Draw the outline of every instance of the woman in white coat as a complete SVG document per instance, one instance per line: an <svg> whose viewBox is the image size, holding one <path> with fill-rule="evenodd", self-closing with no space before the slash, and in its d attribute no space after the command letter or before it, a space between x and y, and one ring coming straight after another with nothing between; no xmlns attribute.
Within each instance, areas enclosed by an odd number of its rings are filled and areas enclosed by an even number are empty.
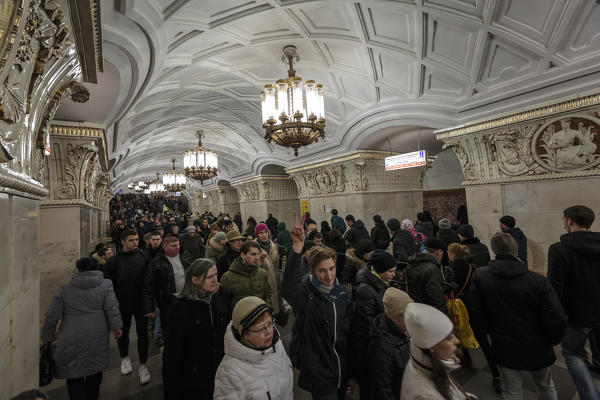
<svg viewBox="0 0 600 400"><path fill-rule="evenodd" d="M462 400L477 399L474 395L466 392L451 375L452 371L460 367L456 352L459 341L453 334L454 326L447 316L438 310L428 305L416 303L410 303L406 308L404 318L408 333L411 339L410 348L411 356L404 373L400 399L405 400Z"/></svg>
<svg viewBox="0 0 600 400"><path fill-rule="evenodd" d="M261 299L257 297L251 296L242 299L236 305L233 311L232 320L227 329L224 342L225 355L216 373L215 383L214 400L293 400L293 372L290 360L287 355L278 332L273 323L272 309Z"/></svg>

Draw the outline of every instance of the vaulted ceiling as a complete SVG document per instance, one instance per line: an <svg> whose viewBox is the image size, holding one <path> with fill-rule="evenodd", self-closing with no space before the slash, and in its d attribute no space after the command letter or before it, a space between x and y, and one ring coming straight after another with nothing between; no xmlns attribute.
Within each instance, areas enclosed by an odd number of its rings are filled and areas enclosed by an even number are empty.
<svg viewBox="0 0 600 400"><path fill-rule="evenodd" d="M426 0L403 1L201 0L150 0L120 1L106 0L101 2L105 59L119 71L118 92L112 109L101 122L106 123L114 187L170 169L169 159L175 156L181 169L183 151L195 146L195 131L202 128L206 132L205 146L218 152L222 179L233 180L256 174L267 164L290 166L325 158L370 145L380 149L386 136L396 138L390 143L411 144L420 132L426 132L433 149L440 149L432 140L431 129L447 127L595 89L600 81L600 3L589 0ZM290 43L297 47L301 59L296 65L297 75L322 83L326 91L326 140L300 150L300 156L295 158L289 150L265 143L261 120L259 94L264 85L286 76L287 67L281 60L281 49ZM392 148L398 152L412 149Z"/></svg>

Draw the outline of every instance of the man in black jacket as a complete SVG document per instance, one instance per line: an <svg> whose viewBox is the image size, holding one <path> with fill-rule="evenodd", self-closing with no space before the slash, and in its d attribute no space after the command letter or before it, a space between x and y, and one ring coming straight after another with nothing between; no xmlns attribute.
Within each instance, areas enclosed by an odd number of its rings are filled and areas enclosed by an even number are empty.
<svg viewBox="0 0 600 400"><path fill-rule="evenodd" d="M594 212L590 208L583 206L572 206L563 211L563 222L566 233L560 237L560 241L550 246L548 253L548 278L555 289L562 304L568 316L569 325L561 344L562 351L569 371L575 383L581 400L600 399L600 394L595 385L587 364L587 353L584 346L592 331L600 327L600 233L591 231L591 227L595 217Z"/></svg>
<svg viewBox="0 0 600 400"><path fill-rule="evenodd" d="M487 266L490 261L490 256L489 251L486 245L480 242L478 238L474 237L474 230L472 226L468 224L460 226L457 232L462 244L467 245L469 248L470 255L469 260L471 262L477 267Z"/></svg>
<svg viewBox="0 0 600 400"><path fill-rule="evenodd" d="M240 257L240 249L242 245L244 238L239 232L240 231L234 229L227 232L226 253L218 259L216 264L218 272L218 279L220 280L224 274L228 271L230 266L236 258Z"/></svg>
<svg viewBox="0 0 600 400"><path fill-rule="evenodd" d="M379 215L375 215L373 218L375 225L371 230L371 239L377 249L387 250L390 240L390 235L386 226L382 219Z"/></svg>
<svg viewBox="0 0 600 400"><path fill-rule="evenodd" d="M204 241L201 235L196 232L196 226L189 226L184 229L184 233L180 239L180 246L182 252L187 252L191 258L192 262L199 258L203 258L205 254L205 248Z"/></svg>
<svg viewBox="0 0 600 400"><path fill-rule="evenodd" d="M499 219L499 224L501 231L510 234L514 238L518 245L518 257L527 265L527 238L520 228L516 226L516 221L514 217L506 215Z"/></svg>
<svg viewBox="0 0 600 400"><path fill-rule="evenodd" d="M445 292L444 279L440 263L444 253L445 247L444 243L440 240L436 238L427 238L424 244L425 248L423 252L419 252L409 259L409 264L406 271L410 296L415 302L429 305L436 308L445 314L448 313L445 302Z"/></svg>
<svg viewBox="0 0 600 400"><path fill-rule="evenodd" d="M356 242L361 239L370 239L369 234L367 230L364 225L363 221L359 219L356 222L351 214L346 217L346 222L349 228L349 230L345 232L344 238L350 245L352 248Z"/></svg>
<svg viewBox="0 0 600 400"><path fill-rule="evenodd" d="M149 260L147 254L138 249L139 236L135 230L127 229L121 233L121 250L104 264L104 275L106 279L111 279L119 305L120 312L123 322L123 334L117 341L121 359L121 375L132 373L131 361L128 355L129 351L129 332L133 316L135 320L137 339L137 348L140 360L140 367L138 372L141 385L150 381L150 373L146 365L148 357L148 337L147 320L144 314L142 295L145 276Z"/></svg>
<svg viewBox="0 0 600 400"><path fill-rule="evenodd" d="M401 386L404 371L410 357L409 346L409 340L406 334L407 329L404 320L404 313L407 305L414 302L408 294L396 288L392 287L386 290L383 297L384 312L375 319L368 348L368 360L367 367L370 372L371 393L373 400L396 400L400 398Z"/></svg>
<svg viewBox="0 0 600 400"><path fill-rule="evenodd" d="M155 317L155 306L159 308L161 328L163 332L167 331L168 314L169 308L175 299L174 294L182 290L185 282L185 272L192 261L189 257L189 253L186 252L180 255L180 243L178 238L173 236L166 236L163 241L163 252L151 260L146 272L143 289L144 303L144 311L146 317Z"/></svg>
<svg viewBox="0 0 600 400"><path fill-rule="evenodd" d="M413 256L417 251L416 244L409 231L401 229L401 225L399 220L395 218L392 218L387 221L386 225L390 233L392 243L393 255L400 262L406 264L408 261L409 257Z"/></svg>
<svg viewBox="0 0 600 400"><path fill-rule="evenodd" d="M560 342L567 325L566 315L554 290L546 278L534 272L528 270L527 265L517 258L518 246L513 237L507 233L499 232L492 237L491 245L496 257L488 266L477 269L474 274L471 287L472 299L470 313L484 322L485 332L491 336L493 354L499 366L502 383L502 399L522 399L522 371L529 371L536 384L539 399L558 400L551 374L551 367L556 360L553 347Z"/></svg>
<svg viewBox="0 0 600 400"><path fill-rule="evenodd" d="M293 365L300 370L298 385L312 394L313 399L322 400L344 399L353 383L346 385L350 375L348 358L349 348L350 322L352 318L352 302L350 289L338 283L336 279L336 254L332 249L316 247L311 252L308 260L310 275L305 280L300 267L302 249L304 245L304 231L305 215L300 222L295 215L295 227L290 231L293 241L293 248L290 252L282 283L282 295L291 305L296 316L292 333L292 341L290 345L290 354Z"/></svg>

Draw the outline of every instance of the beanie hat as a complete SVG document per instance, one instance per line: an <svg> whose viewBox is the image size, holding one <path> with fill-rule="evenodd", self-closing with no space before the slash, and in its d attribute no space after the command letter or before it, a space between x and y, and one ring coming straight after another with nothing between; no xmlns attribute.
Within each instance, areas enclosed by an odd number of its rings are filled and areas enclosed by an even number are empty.
<svg viewBox="0 0 600 400"><path fill-rule="evenodd" d="M388 228L392 231L397 232L400 228L400 222L399 220L395 218L392 218L388 220L386 224Z"/></svg>
<svg viewBox="0 0 600 400"><path fill-rule="evenodd" d="M257 224L254 230L254 233L256 237L258 236L259 232L264 230L268 232L269 232L269 230L268 226L264 223L260 223L258 224Z"/></svg>
<svg viewBox="0 0 600 400"><path fill-rule="evenodd" d="M195 226L189 226L184 229L184 231L185 233L196 232L196 230Z"/></svg>
<svg viewBox="0 0 600 400"><path fill-rule="evenodd" d="M216 233L214 237L215 241L217 241L218 242L227 238L227 234L225 232L219 231L221 232Z"/></svg>
<svg viewBox="0 0 600 400"><path fill-rule="evenodd" d="M425 248L436 249L446 250L446 245L441 239L435 238L429 238L425 240L424 245Z"/></svg>
<svg viewBox="0 0 600 400"><path fill-rule="evenodd" d="M394 287L389 287L385 292L383 297L383 301L384 311L387 317L391 319L396 317L406 312L406 308L409 304L414 302L409 295L405 292L399 289Z"/></svg>
<svg viewBox="0 0 600 400"><path fill-rule="evenodd" d="M510 234L502 232L498 232L492 237L490 242L493 252L497 255L506 255L517 256L518 252L518 245L514 238Z"/></svg>
<svg viewBox="0 0 600 400"><path fill-rule="evenodd" d="M439 229L443 229L448 230L446 229L451 229L452 226L450 220L447 218L443 218L439 220L438 225Z"/></svg>
<svg viewBox="0 0 600 400"><path fill-rule="evenodd" d="M235 240L241 239L241 240L245 239L244 236L241 235L239 231L234 229L234 230L229 231L226 235L227 242L229 242Z"/></svg>
<svg viewBox="0 0 600 400"><path fill-rule="evenodd" d="M386 251L379 249L375 249L372 253L367 264L372 266L376 273L382 273L391 269L397 267L397 260L391 254Z"/></svg>
<svg viewBox="0 0 600 400"><path fill-rule="evenodd" d="M506 226L510 228L514 228L516 224L516 221L514 217L508 215L504 215L506 216L501 217L499 221L501 223Z"/></svg>
<svg viewBox="0 0 600 400"><path fill-rule="evenodd" d="M362 259L364 254L371 252L375 249L375 247L372 241L368 239L361 239L355 243L354 250L355 254L358 258Z"/></svg>
<svg viewBox="0 0 600 400"><path fill-rule="evenodd" d="M471 224L462 224L458 229L457 233L462 236L466 238L473 238L474 236L474 230Z"/></svg>
<svg viewBox="0 0 600 400"><path fill-rule="evenodd" d="M417 303L411 303L407 305L404 317L407 329L413 343L418 347L422 349L429 349L441 342L444 339L454 330L454 326L448 317L443 313L435 308L425 304Z"/></svg>
<svg viewBox="0 0 600 400"><path fill-rule="evenodd" d="M76 267L79 271L83 272L84 271L89 271L98 270L98 262L95 258L89 257L85 257L78 259L76 262Z"/></svg>
<svg viewBox="0 0 600 400"><path fill-rule="evenodd" d="M232 315L232 324L239 334L239 335L243 335L244 331L248 328L266 311L272 312L272 308L267 305L264 300L254 296L249 296L240 300L234 307Z"/></svg>

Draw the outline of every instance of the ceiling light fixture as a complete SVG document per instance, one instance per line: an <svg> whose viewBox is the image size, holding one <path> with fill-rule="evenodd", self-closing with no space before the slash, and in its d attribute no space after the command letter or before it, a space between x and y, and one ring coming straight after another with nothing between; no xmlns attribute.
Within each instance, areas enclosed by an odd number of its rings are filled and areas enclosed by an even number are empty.
<svg viewBox="0 0 600 400"><path fill-rule="evenodd" d="M308 80L303 83L301 77L296 77L293 65L294 60L299 62L299 57L295 46L290 45L283 48L283 54L282 61L286 61L289 65L288 78L280 79L274 84L265 85L265 89L261 93L263 127L266 131L265 139L269 142L274 142L280 146L294 148L294 155L298 157L298 149L318 141L319 138L325 138L324 91L321 84L317 84L312 80Z"/></svg>
<svg viewBox="0 0 600 400"><path fill-rule="evenodd" d="M171 159L173 167L172 172L164 173L162 178L162 182L166 190L170 192L177 192L185 189L186 185L186 177L184 174L178 173L175 168L175 164L176 158Z"/></svg>
<svg viewBox="0 0 600 400"><path fill-rule="evenodd" d="M163 196L167 194L167 192L164 187L163 183L161 181L159 173L157 173L157 180L149 184L149 189L152 195L157 196Z"/></svg>
<svg viewBox="0 0 600 400"><path fill-rule="evenodd" d="M198 138L198 147L194 150L185 151L183 160L184 164L185 176L200 181L201 185L206 180L210 179L216 176L218 171L218 157L215 152L205 149L202 144L202 138L204 134L202 130L198 130L196 134Z"/></svg>

